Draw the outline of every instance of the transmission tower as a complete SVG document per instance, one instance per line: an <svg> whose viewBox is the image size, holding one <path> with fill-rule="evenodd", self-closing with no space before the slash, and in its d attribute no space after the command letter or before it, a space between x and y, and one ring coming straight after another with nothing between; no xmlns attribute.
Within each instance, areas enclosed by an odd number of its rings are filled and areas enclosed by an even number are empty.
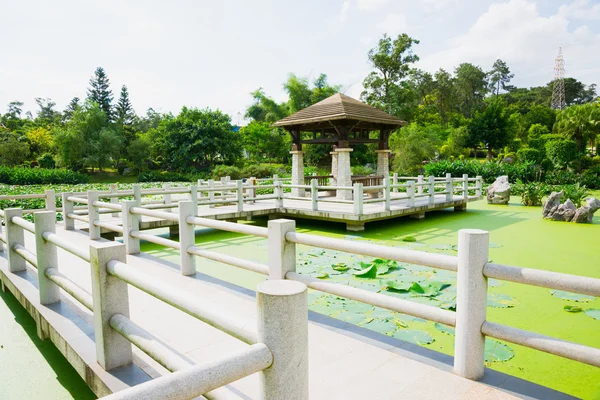
<svg viewBox="0 0 600 400"><path fill-rule="evenodd" d="M562 53L562 48L559 47L559 51L555 61L554 74L554 82L551 107L556 110L561 110L566 107L565 92L564 81L565 69L564 67L565 65Z"/></svg>

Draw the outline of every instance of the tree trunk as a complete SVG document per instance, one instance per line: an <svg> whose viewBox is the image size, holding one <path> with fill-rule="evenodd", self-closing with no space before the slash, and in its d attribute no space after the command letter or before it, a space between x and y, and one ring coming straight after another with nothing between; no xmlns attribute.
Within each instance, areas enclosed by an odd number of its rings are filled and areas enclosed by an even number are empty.
<svg viewBox="0 0 600 400"><path fill-rule="evenodd" d="M491 160L493 156L492 151L491 145L488 144L487 149L487 159L490 160Z"/></svg>

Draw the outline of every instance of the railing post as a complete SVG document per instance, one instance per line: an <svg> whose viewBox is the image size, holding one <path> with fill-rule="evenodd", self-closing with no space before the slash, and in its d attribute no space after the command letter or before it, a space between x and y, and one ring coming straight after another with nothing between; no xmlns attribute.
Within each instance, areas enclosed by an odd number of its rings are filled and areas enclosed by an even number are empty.
<svg viewBox="0 0 600 400"><path fill-rule="evenodd" d="M203 201L204 197L204 193L202 190L204 185L204 181L203 179L199 179L197 183L197 188L198 200L199 202ZM198 205L199 207L199 204Z"/></svg>
<svg viewBox="0 0 600 400"><path fill-rule="evenodd" d="M276 198L276 207L280 208L283 207L283 190L282 183L279 179L278 175L274 174L276 175L273 175L273 181L274 187L275 185L274 191Z"/></svg>
<svg viewBox="0 0 600 400"><path fill-rule="evenodd" d="M51 268L58 269L58 265L57 250L55 245L46 241L43 237L43 232L55 232L56 215L56 211L43 211L34 213L35 239L36 245L37 269L40 304L44 305L56 303L60 300L60 291L58 286L46 276L46 269Z"/></svg>
<svg viewBox="0 0 600 400"><path fill-rule="evenodd" d="M398 185L398 173L393 173L392 180L393 186L394 186ZM398 192L398 188L396 187L394 187L393 190L394 193L396 193Z"/></svg>
<svg viewBox="0 0 600 400"><path fill-rule="evenodd" d="M363 214L363 210L364 208L363 204L364 200L363 189L363 184L361 183L355 183L353 186L353 198L354 210L354 214L361 215Z"/></svg>
<svg viewBox="0 0 600 400"><path fill-rule="evenodd" d="M390 211L391 207L391 194L390 181L388 177L384 177L384 203L385 211Z"/></svg>
<svg viewBox="0 0 600 400"><path fill-rule="evenodd" d="M446 189L445 187L446 195L446 201L449 202L453 200L453 185L451 173L446 173Z"/></svg>
<svg viewBox="0 0 600 400"><path fill-rule="evenodd" d="M435 200L435 178L434 176L430 176L428 179L428 184L429 182L428 188L429 200L429 204L434 204Z"/></svg>
<svg viewBox="0 0 600 400"><path fill-rule="evenodd" d="M100 220L100 215L97 208L92 204L98 200L98 191L87 191L88 207L89 232L89 238L92 240L96 240L101 238L101 227L96 226L94 222Z"/></svg>
<svg viewBox="0 0 600 400"><path fill-rule="evenodd" d="M309 399L308 370L308 321L307 288L305 284L293 281L277 280L268 280L258 285L257 290L257 338L259 343L264 343L272 353L273 363L270 367L260 372L260 399L272 399L305 400Z"/></svg>
<svg viewBox="0 0 600 400"><path fill-rule="evenodd" d="M423 186L419 184L424 183L424 176L422 175L418 175L417 180L417 185L418 183L419 185L417 188L417 192L419 195L423 194Z"/></svg>
<svg viewBox="0 0 600 400"><path fill-rule="evenodd" d="M45 209L48 211L56 211L56 195L54 190L45 190Z"/></svg>
<svg viewBox="0 0 600 400"><path fill-rule="evenodd" d="M190 188L190 201L194 204L195 210L195 212L194 212L196 215L198 208L198 187L193 185L191 185Z"/></svg>
<svg viewBox="0 0 600 400"><path fill-rule="evenodd" d="M415 205L415 181L410 180L412 181L407 181L407 185L408 185L406 190L408 202L408 206L410 207L414 207Z"/></svg>
<svg viewBox="0 0 600 400"><path fill-rule="evenodd" d="M110 184L109 189L111 194L116 194L118 191L118 184ZM114 204L118 204L120 202L119 201L118 197L111 197L110 199L110 203ZM119 213L118 212L114 212L110 215L115 218L119 217Z"/></svg>
<svg viewBox="0 0 600 400"><path fill-rule="evenodd" d="M296 270L296 248L295 244L286 240L285 235L289 232L295 232L296 228L296 224L294 220L278 219L268 221L268 255L269 279L285 279L287 272Z"/></svg>
<svg viewBox="0 0 600 400"><path fill-rule="evenodd" d="M133 192L133 196L135 202L136 200L136 206L141 206L141 189L142 189L140 184L135 184L132 186Z"/></svg>
<svg viewBox="0 0 600 400"><path fill-rule="evenodd" d="M194 225L188 223L186 218L196 216L196 211L194 208L194 203L190 201L179 201L179 231L180 253L180 260L181 274L187 276L196 274L195 256L187 251L188 248L195 245L195 232Z"/></svg>
<svg viewBox="0 0 600 400"><path fill-rule="evenodd" d="M469 187L468 178L468 174L463 174L463 198L466 200L468 200L468 191Z"/></svg>
<svg viewBox="0 0 600 400"><path fill-rule="evenodd" d="M248 180L250 188L247 189L248 197L251 198L255 198L256 196L256 188L254 187L257 184L256 177L252 177ZM255 200L250 200L249 202L250 204L254 204L255 202Z"/></svg>
<svg viewBox="0 0 600 400"><path fill-rule="evenodd" d="M208 186L209 190L208 194L209 202L209 208L214 208L215 206L215 205L211 203L214 201L214 192L213 190L215 186L214 184L214 180L210 179L212 180L208 180Z"/></svg>
<svg viewBox="0 0 600 400"><path fill-rule="evenodd" d="M481 230L463 229L459 231L458 244L458 262L457 283L456 326L454 372L463 377L476 380L482 378L484 373L484 358L485 338L481 331L482 326L486 319L487 297L487 279L483 273L484 266L488 262L489 244L489 232Z"/></svg>
<svg viewBox="0 0 600 400"><path fill-rule="evenodd" d="M3 252L5 249L4 243L1 239L0 241L0 252ZM2 226L2 222L0 219L0 234L2 234L3 230ZM3 289L5 288L3 287L2 287Z"/></svg>
<svg viewBox="0 0 600 400"><path fill-rule="evenodd" d="M165 205L171 205L172 203L172 195L168 193L163 193L163 201ZM165 192L171 190L171 183L163 183L162 188ZM165 211L170 212L172 212L172 208L166 208Z"/></svg>
<svg viewBox="0 0 600 400"><path fill-rule="evenodd" d="M318 180L316 179L311 179L311 185L310 183L311 189L311 198L312 210L314 211L318 211L318 190L317 188L318 184Z"/></svg>
<svg viewBox="0 0 600 400"><path fill-rule="evenodd" d="M131 213L131 208L140 206L136 200L125 200L121 202L122 206L122 213L123 241L125 245L126 254L140 254L140 239L131 236L131 231L139 231L140 220L141 216L136 214Z"/></svg>
<svg viewBox="0 0 600 400"><path fill-rule="evenodd" d="M94 329L97 362L106 370L110 370L114 368L132 363L132 344L110 326L110 319L117 313L129 318L128 284L120 279L109 274L107 270L108 263L113 260L126 262L125 245L115 242L91 242L90 247L90 259L92 286Z"/></svg>
<svg viewBox="0 0 600 400"><path fill-rule="evenodd" d="M26 261L18 254L14 250L14 246L17 244L24 246L24 229L12 222L12 217L22 217L23 213L21 208L9 208L4 210L5 218L6 234L8 253L7 252L9 271L12 272L26 271Z"/></svg>
<svg viewBox="0 0 600 400"><path fill-rule="evenodd" d="M67 199L74 194L71 192L62 192L62 205L63 221L65 230L74 230L75 221L67 216L74 212L74 204Z"/></svg>
<svg viewBox="0 0 600 400"><path fill-rule="evenodd" d="M482 180L482 176L476 176L476 195L478 198L482 197L482 188L483 184Z"/></svg>
<svg viewBox="0 0 600 400"><path fill-rule="evenodd" d="M243 212L243 183L241 179L236 181L236 185L237 205L237 211L239 212Z"/></svg>

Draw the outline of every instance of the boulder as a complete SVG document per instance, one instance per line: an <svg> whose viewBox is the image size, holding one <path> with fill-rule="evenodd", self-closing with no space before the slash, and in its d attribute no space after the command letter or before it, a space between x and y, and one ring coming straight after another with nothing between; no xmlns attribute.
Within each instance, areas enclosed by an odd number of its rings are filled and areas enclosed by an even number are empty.
<svg viewBox="0 0 600 400"><path fill-rule="evenodd" d="M600 200L593 198L588 198L586 201L587 205L577 208L573 202L568 198L563 204L560 203L565 192L561 191L559 192L553 192L546 201L543 208L543 217L550 220L580 223L591 223L595 212L600 208Z"/></svg>
<svg viewBox="0 0 600 400"><path fill-rule="evenodd" d="M578 223L591 223L593 219L594 214L600 207L600 200L593 198L587 198L586 201L587 205L581 207L577 209L572 219L573 222Z"/></svg>
<svg viewBox="0 0 600 400"><path fill-rule="evenodd" d="M508 176L499 176L492 185L488 187L486 192L488 204L501 204L505 205L509 203L510 197L511 188L510 184L508 180Z"/></svg>

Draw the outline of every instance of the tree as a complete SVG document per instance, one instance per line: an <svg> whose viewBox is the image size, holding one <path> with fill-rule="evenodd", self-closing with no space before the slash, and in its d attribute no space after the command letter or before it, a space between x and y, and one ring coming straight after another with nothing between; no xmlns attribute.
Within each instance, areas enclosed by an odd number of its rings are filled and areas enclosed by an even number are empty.
<svg viewBox="0 0 600 400"><path fill-rule="evenodd" d="M11 166L21 165L26 160L30 153L29 146L27 143L18 140L14 135L10 134L3 137L0 141L0 164L13 167Z"/></svg>
<svg viewBox="0 0 600 400"><path fill-rule="evenodd" d="M150 155L151 145L150 141L144 136L141 136L131 142L127 148L127 154L128 158L132 165L135 171L140 172L144 170L146 162L150 159Z"/></svg>
<svg viewBox="0 0 600 400"><path fill-rule="evenodd" d="M94 75L89 82L91 87L88 90L88 95L87 99L98 104L99 108L104 112L110 122L112 116L112 107L111 103L113 99L113 95L110 89L110 82L103 68L99 66L95 71Z"/></svg>
<svg viewBox="0 0 600 400"><path fill-rule="evenodd" d="M3 115L0 119L0 125L12 132L16 132L21 130L26 123L27 120L21 118L24 103L19 101L13 101L8 104L8 108L7 113Z"/></svg>
<svg viewBox="0 0 600 400"><path fill-rule="evenodd" d="M361 95L362 99L369 104L382 109L389 113L406 119L410 114L410 102L412 93L406 80L412 68L412 64L418 61L419 57L413 53L412 46L420 43L406 34L401 34L394 40L385 33L383 38L379 40L378 45L370 50L368 54L369 61L374 69L363 81L364 90Z"/></svg>
<svg viewBox="0 0 600 400"><path fill-rule="evenodd" d="M50 150L52 142L52 137L51 133L47 128L39 127L28 131L26 134L31 150L32 156L36 157Z"/></svg>
<svg viewBox="0 0 600 400"><path fill-rule="evenodd" d="M533 105L529 110L524 116L524 129L528 130L531 126L535 124L539 124L544 125L550 132L553 128L554 124L556 120L556 111L547 106L539 105Z"/></svg>
<svg viewBox="0 0 600 400"><path fill-rule="evenodd" d="M564 139L555 139L547 142L545 146L547 157L557 169L564 169L578 157L578 151L576 143L572 140Z"/></svg>
<svg viewBox="0 0 600 400"><path fill-rule="evenodd" d="M492 159L492 150L504 147L510 141L509 130L510 122L501 100L498 99L489 104L483 112L477 112L469 125L469 143L472 147L476 147L482 142L488 151L488 159Z"/></svg>
<svg viewBox="0 0 600 400"><path fill-rule="evenodd" d="M588 140L593 141L597 134L600 123L600 108L597 104L589 103L581 105L574 105L558 113L556 121L556 128L557 132L567 138L574 139L577 144L577 148L580 153L584 153L586 144Z"/></svg>
<svg viewBox="0 0 600 400"><path fill-rule="evenodd" d="M51 100L52 99L46 98L35 98L35 102L38 104L39 110L37 115L37 119L39 123L43 125L47 125L53 122L56 117L60 115L57 111L54 110L56 103Z"/></svg>
<svg viewBox="0 0 600 400"><path fill-rule="evenodd" d="M260 162L263 161L270 161L274 159L282 160L287 157L291 140L288 133L280 129L271 127L269 123L263 122L253 121L239 131L242 137L244 150L248 153L248 157L252 160Z"/></svg>
<svg viewBox="0 0 600 400"><path fill-rule="evenodd" d="M135 116L135 112L131 104L128 91L127 86L123 85L121 89L120 96L117 104L115 107L115 116L117 121L122 125L131 125Z"/></svg>
<svg viewBox="0 0 600 400"><path fill-rule="evenodd" d="M415 174L419 172L423 162L435 158L437 147L440 142L439 138L435 132L437 127L431 126L421 127L413 123L396 131L390 136L390 147L396 155L393 161L393 167L394 171L402 173Z"/></svg>
<svg viewBox="0 0 600 400"><path fill-rule="evenodd" d="M493 92L495 92L496 97L500 94L500 89L508 91L515 87L507 85L514 76L515 75L510 73L510 70L506 63L500 59L499 59L494 62L492 70L488 74L490 87Z"/></svg>
<svg viewBox="0 0 600 400"><path fill-rule="evenodd" d="M180 113L177 117L163 120L156 132L155 136L163 136L159 141L160 150L164 157L166 166L171 169L187 171L197 169L211 169L216 163L233 164L242 154L241 138L238 133L233 132L230 117L220 111L215 111L208 109L201 110L194 108L183 107Z"/></svg>
<svg viewBox="0 0 600 400"><path fill-rule="evenodd" d="M270 122L274 122L287 116L288 114L287 108L285 104L279 104L265 94L262 87L251 93L254 100L253 104L246 111L245 117L257 121Z"/></svg>
<svg viewBox="0 0 600 400"><path fill-rule="evenodd" d="M462 63L455 69L455 82L454 87L458 102L458 108L465 117L470 118L474 115L475 111L480 110L483 106L483 102L487 89L486 73L479 67L469 63Z"/></svg>
<svg viewBox="0 0 600 400"><path fill-rule="evenodd" d="M80 106L79 101L80 103L80 99L78 97L74 97L70 102L63 112L63 120L65 121L69 121L72 117L74 113L78 110Z"/></svg>

